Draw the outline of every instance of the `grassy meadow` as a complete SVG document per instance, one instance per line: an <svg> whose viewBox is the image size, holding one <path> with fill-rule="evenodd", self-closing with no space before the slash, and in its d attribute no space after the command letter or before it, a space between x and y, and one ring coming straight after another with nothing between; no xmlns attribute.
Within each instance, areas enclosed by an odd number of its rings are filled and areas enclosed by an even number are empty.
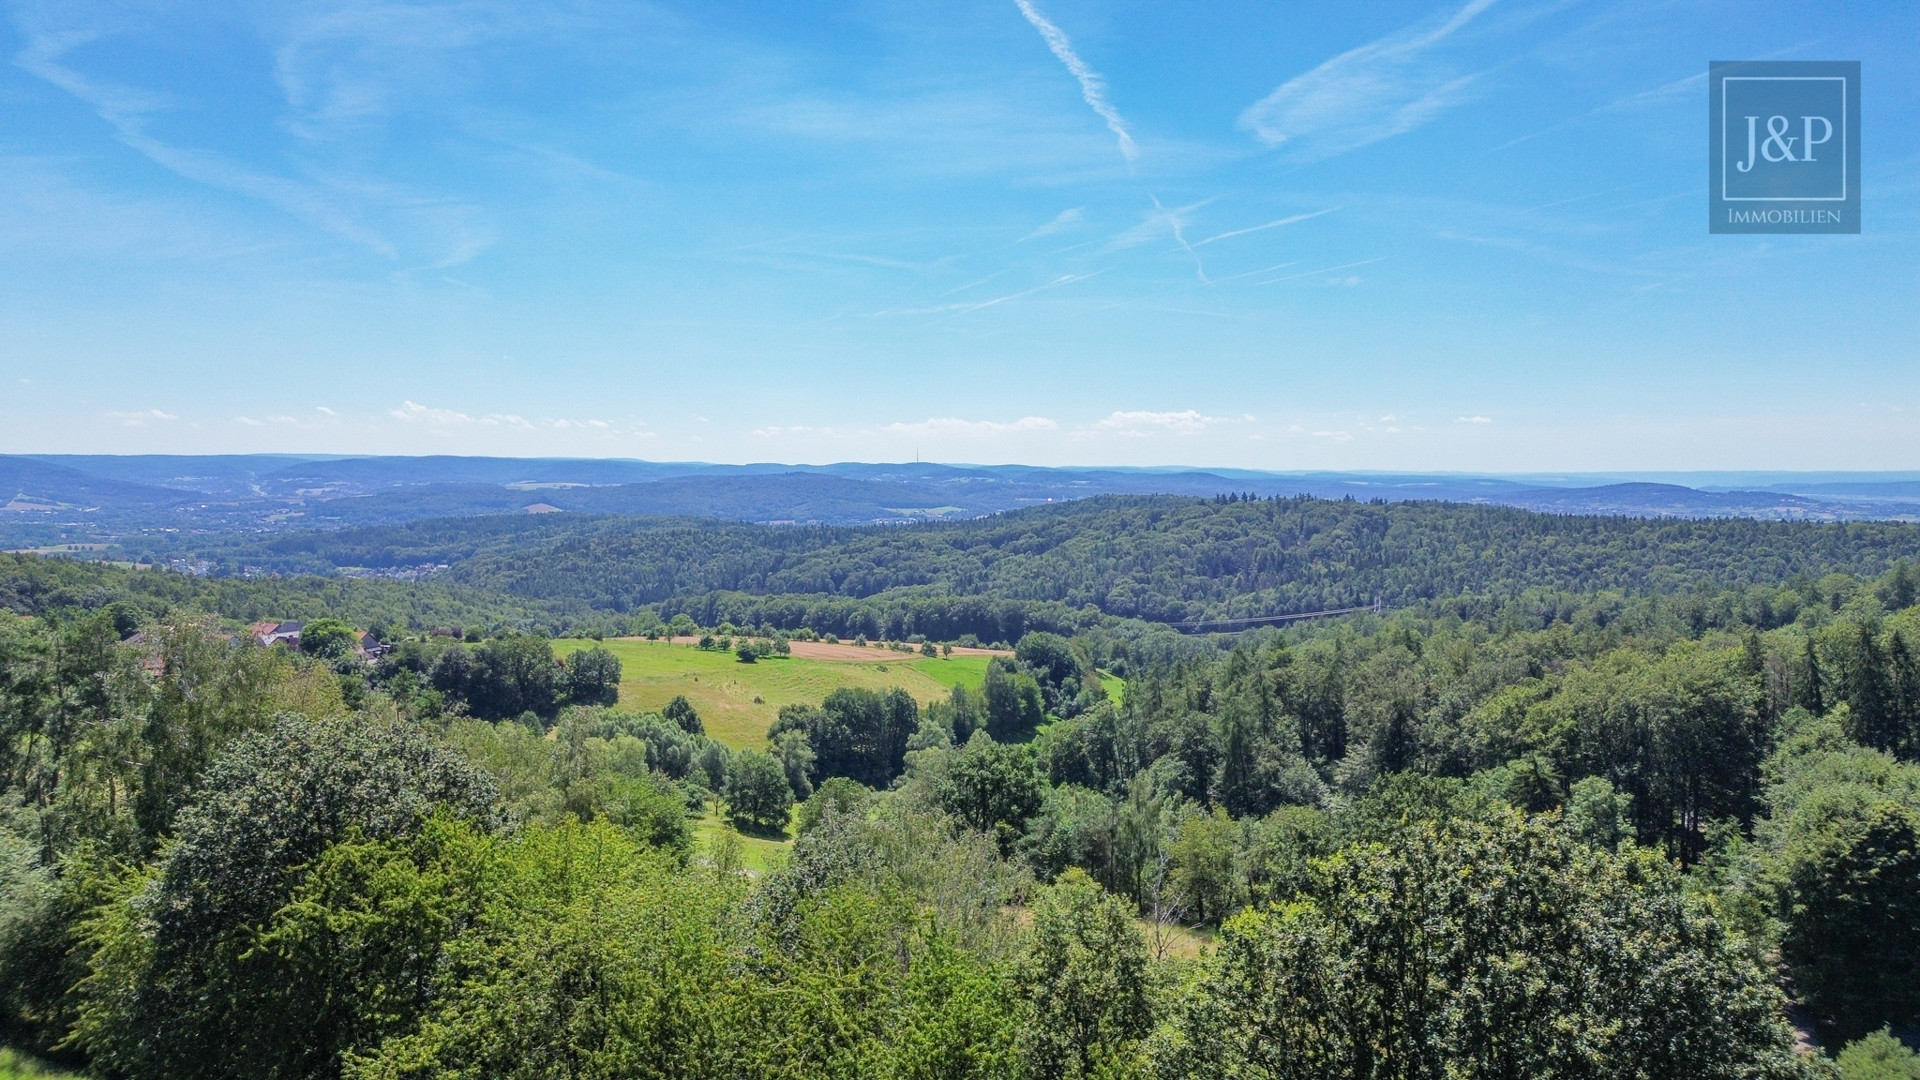
<svg viewBox="0 0 1920 1080"><path fill-rule="evenodd" d="M740 662L732 652L702 651L689 645L637 639L611 639L599 643L578 638L554 641L555 653L561 655L598 644L610 649L623 663L619 699L621 707L656 712L677 695L685 695L698 711L708 734L731 747L765 748L766 732L783 704L816 704L840 686L881 690L900 686L922 703L944 698L953 685L982 686L988 657L979 655L933 658L897 653L884 660L846 661L792 657L762 659L752 664Z"/></svg>
<svg viewBox="0 0 1920 1080"><path fill-rule="evenodd" d="M709 859L717 858L718 850L732 838L738 841L737 866L756 876L771 872L784 864L791 849L791 840L797 829L798 805L783 834L777 837L758 833L741 832L719 811L710 807L692 822L696 855Z"/></svg>

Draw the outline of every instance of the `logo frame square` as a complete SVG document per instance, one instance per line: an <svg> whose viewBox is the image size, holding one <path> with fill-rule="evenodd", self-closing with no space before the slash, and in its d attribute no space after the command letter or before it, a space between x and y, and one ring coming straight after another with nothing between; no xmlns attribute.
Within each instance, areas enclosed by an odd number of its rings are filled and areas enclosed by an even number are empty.
<svg viewBox="0 0 1920 1080"><path fill-rule="evenodd" d="M1751 234L1860 233L1860 64L1856 61L1717 61L1709 64L1709 233ZM1824 108L1798 101L1794 105L1812 110L1811 115L1769 115L1762 131L1759 116L1746 116L1745 130L1736 132L1741 115L1729 105L1729 96L1744 88L1751 94L1755 84L1809 84L1836 82L1840 100ZM1839 194L1833 195L1830 176L1818 192L1764 193L1766 185L1733 195L1730 182L1740 174L1761 166L1774 190L1798 177L1778 172L1778 165L1817 161L1812 146L1837 142ZM1805 123L1805 137L1789 134L1795 120ZM1831 170L1823 168L1808 179L1818 185ZM1822 139L1814 138L1814 122L1827 126ZM1795 156L1793 146L1804 138L1804 158Z"/></svg>

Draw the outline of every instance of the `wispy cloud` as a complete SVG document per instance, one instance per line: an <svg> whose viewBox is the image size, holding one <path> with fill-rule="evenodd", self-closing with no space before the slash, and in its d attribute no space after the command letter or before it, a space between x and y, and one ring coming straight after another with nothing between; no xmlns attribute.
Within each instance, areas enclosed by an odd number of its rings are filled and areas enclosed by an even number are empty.
<svg viewBox="0 0 1920 1080"><path fill-rule="evenodd" d="M1478 425L1489 424L1493 422L1490 418L1483 416L1475 415L1457 417L1455 421L1457 423L1474 424Z"/></svg>
<svg viewBox="0 0 1920 1080"><path fill-rule="evenodd" d="M1175 241L1194 260L1197 277L1202 284L1210 284L1202 262L1194 247L1185 238L1184 231L1187 219L1183 213L1168 212L1155 196L1152 200L1156 210L1163 216Z"/></svg>
<svg viewBox="0 0 1920 1080"><path fill-rule="evenodd" d="M983 420L974 421L951 417L930 419L914 423L895 422L881 429L887 433L936 436L989 437L1029 432L1057 430L1058 424L1053 419L1036 416L1027 416L1011 422Z"/></svg>
<svg viewBox="0 0 1920 1080"><path fill-rule="evenodd" d="M1461 75L1431 54L1494 4L1496 0L1471 0L1462 6L1335 57L1285 83L1243 112L1239 124L1271 147L1292 144L1297 155L1308 160L1329 157L1410 131L1472 96L1477 75Z"/></svg>
<svg viewBox="0 0 1920 1080"><path fill-rule="evenodd" d="M245 168L214 154L170 145L148 134L149 118L171 104L163 96L90 79L62 62L67 52L105 36L97 30L77 30L36 33L28 29L28 44L16 61L24 69L88 104L113 130L120 141L157 164L189 180L264 201L325 230L392 258L397 254L392 243L359 223L311 186Z"/></svg>
<svg viewBox="0 0 1920 1080"><path fill-rule="evenodd" d="M1137 147L1124 120L1108 100L1104 79L1083 61L1074 49L1069 38L1028 0L1014 0L1025 18L1034 26L1053 53L1079 82L1084 100L1115 134L1121 154L1130 163L1138 158Z"/></svg>
<svg viewBox="0 0 1920 1080"><path fill-rule="evenodd" d="M965 314L995 306L1096 276L1097 272L1082 274L1066 274L1035 287L981 301L954 303L917 308L888 309L875 313L875 317L909 315L954 314Z"/></svg>
<svg viewBox="0 0 1920 1080"><path fill-rule="evenodd" d="M478 211L464 201L371 176L362 157L371 125L385 120L392 90L373 91L355 75L377 52L393 70L420 72L452 52L479 38L474 10L437 16L445 26L437 36L423 31L400 5L354 4L351 11L296 17L281 26L269 15L259 30L265 36L291 39L278 50L275 74L289 111L278 118L277 130L305 142L298 154L247 157L246 151L183 145L171 120L193 114L201 103L88 73L89 48L154 34L137 10L107 17L83 5L23 4L16 19L26 45L14 59L19 67L88 105L122 144L183 179L262 203L324 232L392 260L440 269L470 261L495 243L493 231L474 222ZM305 62L296 58L311 42L316 24L330 28L319 34L330 43ZM324 90L292 74L289 64L326 72Z"/></svg>
<svg viewBox="0 0 1920 1080"><path fill-rule="evenodd" d="M1265 285L1297 280L1378 262L1383 261L1388 257L1383 256L1331 266L1252 283L1256 285Z"/></svg>
<svg viewBox="0 0 1920 1080"><path fill-rule="evenodd" d="M1038 227L1019 239L1016 244L1058 233L1078 224L1082 220L1084 213L1083 208L1071 208L1060 212L1054 219Z"/></svg>
<svg viewBox="0 0 1920 1080"><path fill-rule="evenodd" d="M1194 212L1215 200L1207 199L1169 209L1153 198L1153 209L1147 212L1139 223L1113 236L1103 248L1104 253L1137 246L1170 236L1178 237L1192 218Z"/></svg>
<svg viewBox="0 0 1920 1080"><path fill-rule="evenodd" d="M1195 242L1192 246L1197 248L1218 241L1288 225L1318 217L1332 212L1339 208L1331 208L1323 210L1298 214L1251 227L1228 231Z"/></svg>

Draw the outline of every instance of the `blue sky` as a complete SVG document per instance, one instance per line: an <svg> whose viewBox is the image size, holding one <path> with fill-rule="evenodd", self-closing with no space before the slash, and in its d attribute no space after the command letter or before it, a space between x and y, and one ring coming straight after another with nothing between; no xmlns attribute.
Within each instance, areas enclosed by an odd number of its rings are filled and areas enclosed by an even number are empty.
<svg viewBox="0 0 1920 1080"><path fill-rule="evenodd" d="M1914 468L1920 444L1920 5L1749 2L1145 3L1116 0L954 0L939 4L452 3L108 4L63 0L5 6L0 38L0 452L330 452L620 456L723 461L898 460L1486 471ZM1858 236L1714 236L1705 229L1705 70L1710 59L1859 59L1863 65L1863 233Z"/></svg>

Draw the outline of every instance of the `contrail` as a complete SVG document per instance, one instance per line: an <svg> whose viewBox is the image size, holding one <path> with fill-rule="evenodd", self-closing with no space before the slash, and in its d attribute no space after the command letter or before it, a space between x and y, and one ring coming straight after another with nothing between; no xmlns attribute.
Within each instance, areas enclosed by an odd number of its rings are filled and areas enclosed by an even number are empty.
<svg viewBox="0 0 1920 1080"><path fill-rule="evenodd" d="M1291 224L1333 212L1337 207L1325 210L1300 214L1259 225L1222 233L1196 242L1193 247L1203 246L1217 241Z"/></svg>
<svg viewBox="0 0 1920 1080"><path fill-rule="evenodd" d="M1067 35L1041 13L1029 0L1014 0L1026 19L1037 29L1053 53L1079 82L1086 102L1117 137L1120 151L1130 163L1137 159L1137 147L1123 119L1107 99L1105 82L1101 76L1090 68L1075 52Z"/></svg>

